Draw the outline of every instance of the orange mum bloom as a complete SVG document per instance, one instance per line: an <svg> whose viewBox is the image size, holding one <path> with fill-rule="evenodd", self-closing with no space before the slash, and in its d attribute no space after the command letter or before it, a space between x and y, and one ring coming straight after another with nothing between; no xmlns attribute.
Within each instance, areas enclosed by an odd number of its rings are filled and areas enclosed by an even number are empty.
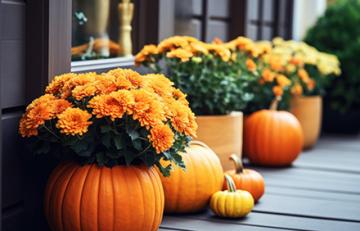
<svg viewBox="0 0 360 231"><path fill-rule="evenodd" d="M313 79L309 79L309 81L307 83L307 88L311 91L315 88L316 84L316 83Z"/></svg>
<svg viewBox="0 0 360 231"><path fill-rule="evenodd" d="M173 36L162 41L158 46L158 51L161 53L166 51L175 49L180 48L184 48L188 47L190 41L191 42L198 41L195 39L194 41L194 38L189 39L189 37L183 36Z"/></svg>
<svg viewBox="0 0 360 231"><path fill-rule="evenodd" d="M163 124L152 128L150 131L150 135L148 137L153 146L158 154L163 152L171 148L174 142L174 133L167 125Z"/></svg>
<svg viewBox="0 0 360 231"><path fill-rule="evenodd" d="M280 74L276 76L276 80L279 86L283 88L288 86L292 83L291 82L285 75Z"/></svg>
<svg viewBox="0 0 360 231"><path fill-rule="evenodd" d="M310 78L306 70L304 69L299 69L298 71L298 75L300 78L304 83L308 83L310 80Z"/></svg>
<svg viewBox="0 0 360 231"><path fill-rule="evenodd" d="M218 56L225 62L227 62L229 61L231 57L231 53L229 49L224 45L214 44L207 44L207 47L209 51L212 51Z"/></svg>
<svg viewBox="0 0 360 231"><path fill-rule="evenodd" d="M190 109L186 106L177 101L175 101L171 104L170 108L171 112L171 123L175 130L181 133L185 133L185 134L193 137L197 137L196 136L197 125L195 121L195 116Z"/></svg>
<svg viewBox="0 0 360 231"><path fill-rule="evenodd" d="M283 91L282 87L278 86L274 86L272 89L273 92L275 96L282 96L283 95Z"/></svg>
<svg viewBox="0 0 360 231"><path fill-rule="evenodd" d="M205 44L201 42L192 42L190 45L190 49L193 54L197 54L198 53L207 55L209 52Z"/></svg>
<svg viewBox="0 0 360 231"><path fill-rule="evenodd" d="M135 56L135 63L136 65L140 65L142 62L146 61L149 57L149 56L158 54L159 52L156 46L151 44L152 45L145 45L141 51Z"/></svg>
<svg viewBox="0 0 360 231"><path fill-rule="evenodd" d="M185 49L179 48L177 49L175 49L167 53L166 56L168 58L177 58L181 60L181 62L185 62L189 61L192 56L193 56L192 52L189 51Z"/></svg>
<svg viewBox="0 0 360 231"><path fill-rule="evenodd" d="M246 62L247 69L252 72L256 71L256 66L255 62L251 59L247 59Z"/></svg>
<svg viewBox="0 0 360 231"><path fill-rule="evenodd" d="M270 66L272 70L277 71L282 71L284 68L279 57L271 57L269 61Z"/></svg>
<svg viewBox="0 0 360 231"><path fill-rule="evenodd" d="M58 121L56 125L57 128L59 128L61 133L74 136L77 135L82 135L88 131L88 126L93 123L92 122L87 120L91 119L91 114L90 114L86 111L82 110L78 108L69 108L65 110L65 111L58 115Z"/></svg>
<svg viewBox="0 0 360 231"><path fill-rule="evenodd" d="M301 96L303 91L302 87L301 85L297 83L297 84L294 85L291 90L291 93L296 96Z"/></svg>
<svg viewBox="0 0 360 231"><path fill-rule="evenodd" d="M38 134L38 130L37 132L38 127L44 124L46 120L50 120L51 119L53 115L50 109L51 109L45 102L41 102L31 107L23 116L20 121L19 129L19 133L20 133L22 137L27 137L34 136Z"/></svg>
<svg viewBox="0 0 360 231"><path fill-rule="evenodd" d="M106 73L106 75L114 76L116 85L121 89L132 89L140 87L143 85L143 81L142 76L138 73L130 69L124 69L116 68L118 69L114 69Z"/></svg>
<svg viewBox="0 0 360 231"><path fill-rule="evenodd" d="M62 74L64 75L55 76L54 78L46 88L45 92L48 94L50 94L59 95L61 90L66 82L71 79L77 76L77 74L73 73Z"/></svg>
<svg viewBox="0 0 360 231"><path fill-rule="evenodd" d="M274 81L275 77L275 74L270 70L266 68L267 69L264 69L262 73L262 77L263 81L267 82L271 82Z"/></svg>
<svg viewBox="0 0 360 231"><path fill-rule="evenodd" d="M66 110L67 108L72 107L72 104L68 101L64 99L56 99L58 100L54 100L50 105L51 111L52 112L54 116L55 115L59 114Z"/></svg>
<svg viewBox="0 0 360 231"><path fill-rule="evenodd" d="M154 92L160 96L163 97L172 97L172 87L173 83L167 78L164 75L160 74L149 74L143 76L144 80L144 87Z"/></svg>
<svg viewBox="0 0 360 231"><path fill-rule="evenodd" d="M127 109L133 102L133 98L130 92L125 90L120 90L107 95L102 95L96 96L88 102L88 107L93 109L92 114L96 115L96 118L110 117L111 120L122 118Z"/></svg>
<svg viewBox="0 0 360 231"><path fill-rule="evenodd" d="M151 127L157 126L166 120L164 106L160 101L156 99L156 95L152 93L142 89L138 90L133 90L132 92L134 99L134 103L128 110L129 114L132 114L133 119L139 121L141 126L145 126L148 130Z"/></svg>

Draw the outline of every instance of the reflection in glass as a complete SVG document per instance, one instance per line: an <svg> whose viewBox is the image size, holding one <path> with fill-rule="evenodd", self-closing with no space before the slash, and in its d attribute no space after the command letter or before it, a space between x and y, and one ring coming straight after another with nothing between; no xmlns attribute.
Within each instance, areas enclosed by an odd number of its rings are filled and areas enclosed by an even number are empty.
<svg viewBox="0 0 360 231"><path fill-rule="evenodd" d="M119 0L73 0L73 13L72 36L72 60L86 60L116 57L120 54L120 48L118 43L119 39L119 15L118 6Z"/></svg>

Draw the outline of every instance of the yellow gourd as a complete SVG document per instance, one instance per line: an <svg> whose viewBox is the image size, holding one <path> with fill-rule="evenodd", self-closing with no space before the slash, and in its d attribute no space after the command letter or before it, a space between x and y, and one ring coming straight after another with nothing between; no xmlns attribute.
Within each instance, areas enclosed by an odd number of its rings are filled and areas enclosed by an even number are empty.
<svg viewBox="0 0 360 231"><path fill-rule="evenodd" d="M211 198L210 205L211 210L217 215L221 217L236 218L244 217L251 211L254 206L254 200L252 196L249 192L242 190L236 190L234 182L229 175L225 175L226 182L229 190L219 191L213 194Z"/></svg>

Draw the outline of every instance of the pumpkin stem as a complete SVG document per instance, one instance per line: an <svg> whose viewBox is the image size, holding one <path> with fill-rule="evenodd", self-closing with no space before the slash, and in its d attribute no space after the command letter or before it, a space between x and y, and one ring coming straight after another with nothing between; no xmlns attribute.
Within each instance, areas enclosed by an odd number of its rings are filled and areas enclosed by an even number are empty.
<svg viewBox="0 0 360 231"><path fill-rule="evenodd" d="M226 184L227 182L227 187L230 193L231 192L236 192L236 189L235 184L232 178L227 174L225 174Z"/></svg>
<svg viewBox="0 0 360 231"><path fill-rule="evenodd" d="M278 105L282 98L281 96L276 96L274 100L272 102L270 108L270 110L276 111L278 109Z"/></svg>
<svg viewBox="0 0 360 231"><path fill-rule="evenodd" d="M236 172L238 174L243 172L243 165L241 160L238 155L234 154L233 154L228 158L234 163Z"/></svg>

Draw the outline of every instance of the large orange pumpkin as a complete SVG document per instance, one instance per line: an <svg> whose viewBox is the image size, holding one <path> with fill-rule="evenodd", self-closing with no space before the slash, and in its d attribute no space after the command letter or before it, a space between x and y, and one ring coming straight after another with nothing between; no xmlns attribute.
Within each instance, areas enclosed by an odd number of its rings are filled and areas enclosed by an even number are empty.
<svg viewBox="0 0 360 231"><path fill-rule="evenodd" d="M82 166L72 162L68 162L60 165L54 170L49 179L45 195L45 214L52 231L95 231L99 230L104 231L110 230L137 231L149 230L153 231L157 230L162 220L164 205L164 197L163 190L159 176L155 169L151 168L149 169L144 166L115 166L111 168L105 167L99 167L95 164Z"/></svg>
<svg viewBox="0 0 360 231"><path fill-rule="evenodd" d="M201 211L207 206L212 194L222 189L223 182L224 178L223 171L220 161L216 154L207 146L203 143L198 141L192 141L186 151L187 152L181 154L186 166L186 170L183 170L178 167L175 167L170 176L166 177L160 176L163 184L165 195L165 212L170 213L188 213Z"/></svg>
<svg viewBox="0 0 360 231"><path fill-rule="evenodd" d="M276 102L270 110L262 110L255 112L248 117L245 121L244 151L246 152L249 159L252 163L267 166L286 166L291 164L298 156L302 150L303 142L303 135L301 125L294 115L286 111L276 111Z"/></svg>
<svg viewBox="0 0 360 231"><path fill-rule="evenodd" d="M235 166L235 168L236 169L227 171L226 174L227 174L232 178L237 189L248 191L253 197L255 202L257 202L265 192L265 186L264 179L261 174L256 171L251 169L247 169L243 168L243 165L240 158L236 154L232 154L229 159L234 162ZM224 184L223 189L228 189L228 187L225 180Z"/></svg>

